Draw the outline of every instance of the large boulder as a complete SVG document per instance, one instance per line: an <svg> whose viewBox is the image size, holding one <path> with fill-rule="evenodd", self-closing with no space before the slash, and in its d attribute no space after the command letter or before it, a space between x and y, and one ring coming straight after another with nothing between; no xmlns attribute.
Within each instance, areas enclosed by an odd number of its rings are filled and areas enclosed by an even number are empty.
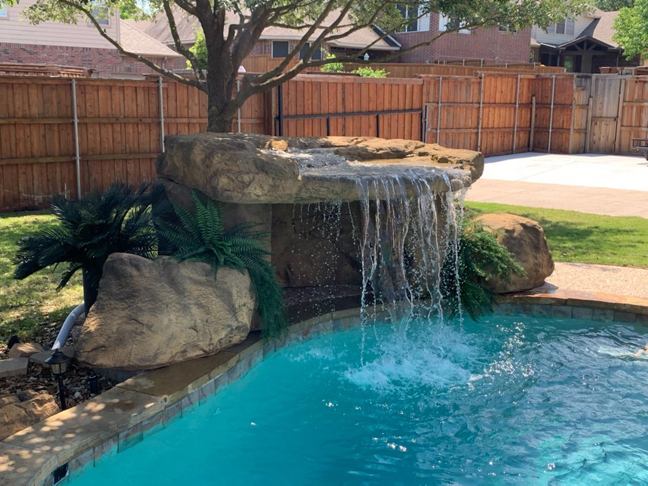
<svg viewBox="0 0 648 486"><path fill-rule="evenodd" d="M124 370L140 370L157 368L192 359L210 355L244 340L249 333L256 306L254 289L248 274L227 268L219 269L217 275L209 264L198 262L179 262L167 256L152 260L129 254L112 254L105 264L97 301L91 309L80 333L76 347L76 356L81 362L94 367Z"/></svg>
<svg viewBox="0 0 648 486"><path fill-rule="evenodd" d="M554 264L544 231L538 222L516 215L506 214L486 214L477 219L493 231L499 242L511 252L518 263L524 268L526 276L512 275L509 282L505 282L498 279L490 279L487 284L496 293L508 293L529 290L541 286L547 277L554 272Z"/></svg>

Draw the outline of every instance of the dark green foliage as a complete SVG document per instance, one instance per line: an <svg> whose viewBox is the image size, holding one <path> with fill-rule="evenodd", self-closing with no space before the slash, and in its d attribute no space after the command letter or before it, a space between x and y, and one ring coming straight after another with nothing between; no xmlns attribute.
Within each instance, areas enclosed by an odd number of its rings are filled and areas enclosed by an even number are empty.
<svg viewBox="0 0 648 486"><path fill-rule="evenodd" d="M119 252L134 254L153 259L157 249L157 237L151 218L151 204L158 191L145 194L149 186L143 185L137 190L124 184L115 183L104 193L92 191L80 200L68 200L60 195L54 196L51 205L59 224L42 230L21 240L14 262L17 266L13 278L23 279L49 266L67 263L67 270L63 273L58 289L63 288L78 270L83 270L86 312L95 301L104 264L110 254Z"/></svg>
<svg viewBox="0 0 648 486"><path fill-rule="evenodd" d="M263 247L261 240L268 236L266 232L252 231L256 224L241 224L227 231L224 228L222 215L218 203L208 198L203 202L198 192L194 190L191 196L194 207L193 212L173 203L174 208L179 224L160 219L156 221L160 236L174 249L173 256L181 261L197 261L209 263L217 270L221 267L229 267L241 271L247 269L256 290L264 337L274 337L280 335L286 324L282 289L274 278L274 270L265 258L270 255Z"/></svg>
<svg viewBox="0 0 648 486"><path fill-rule="evenodd" d="M458 271L460 284L458 290L456 277L457 271L453 247L448 248L448 254L442 270L442 291L444 303L444 307L451 317L455 317L458 313L460 308L469 314L471 318L476 319L488 312L492 312L492 307L494 300L494 294L485 284L488 279L495 277L508 281L512 274L524 275L524 270L513 258L510 252L498 242L494 234L486 230L480 222L474 221L467 221L461 229L461 234L459 240L459 252Z"/></svg>

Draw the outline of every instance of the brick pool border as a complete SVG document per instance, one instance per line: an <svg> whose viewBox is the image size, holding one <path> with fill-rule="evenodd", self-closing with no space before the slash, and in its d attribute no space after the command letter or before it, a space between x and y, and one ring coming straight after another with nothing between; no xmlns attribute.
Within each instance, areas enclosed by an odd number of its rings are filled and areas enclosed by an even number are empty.
<svg viewBox="0 0 648 486"><path fill-rule="evenodd" d="M140 374L121 383L91 400L78 405L8 437L0 443L0 486L49 486L54 484L54 471L65 475L65 479L55 484L63 484L78 476L102 460L125 450L198 407L223 386L243 376L252 366L286 345L323 333L350 329L357 321L360 309L350 309L326 314L292 325L283 339L267 342L261 339L258 332L251 333L245 341L215 355ZM538 289L531 292L500 296L494 312L506 315L520 314L561 319L584 319L603 324L611 322L632 323L648 326L648 300L598 293Z"/></svg>

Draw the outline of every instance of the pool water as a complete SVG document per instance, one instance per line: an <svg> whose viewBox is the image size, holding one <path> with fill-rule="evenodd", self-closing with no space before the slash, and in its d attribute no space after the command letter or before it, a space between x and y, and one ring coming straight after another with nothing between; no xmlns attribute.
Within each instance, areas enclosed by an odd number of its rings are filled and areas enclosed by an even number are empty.
<svg viewBox="0 0 648 486"><path fill-rule="evenodd" d="M365 329L363 363L360 350L363 337L361 329L326 335L288 346L257 365L243 378L221 389L209 402L133 447L105 460L71 483L75 485L180 485L431 484L611 484L648 484L648 360L631 356L648 342L647 330L630 325L602 324L583 321L494 316L477 322L438 324L416 321L406 331L385 325Z"/></svg>

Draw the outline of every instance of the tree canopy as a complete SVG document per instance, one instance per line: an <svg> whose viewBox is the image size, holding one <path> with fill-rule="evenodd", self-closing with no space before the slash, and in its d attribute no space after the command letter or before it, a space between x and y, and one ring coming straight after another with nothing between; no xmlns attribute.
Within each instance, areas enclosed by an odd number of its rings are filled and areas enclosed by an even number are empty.
<svg viewBox="0 0 648 486"><path fill-rule="evenodd" d="M506 26L519 30L536 24L542 27L576 14L587 8L585 0L404 0L397 4L390 0L144 0L75 0L38 0L24 11L27 17L33 24L48 20L72 23L89 21L107 41L117 48L122 55L139 60L155 71L179 82L191 85L206 92L209 99L208 130L225 131L233 116L246 99L286 81L308 68L319 67L334 62L375 63L362 58L376 44L392 34L402 31L415 20L431 13L441 13L451 20L450 27L406 48L382 58L388 60L420 47L432 44L440 37L464 29ZM152 19L167 24L176 50L186 58L195 76L191 78L181 75L121 46L118 39L112 38L99 20L119 9L135 20ZM251 52L264 30L271 27L282 27L294 31L296 41L291 43L288 54L278 66L265 73L244 75L239 89L233 96L239 66ZM352 53L333 58L314 55L319 49L368 27L379 33L374 42ZM193 52L178 35L178 21L184 17L192 17L198 20L200 35L204 36L204 51Z"/></svg>
<svg viewBox="0 0 648 486"><path fill-rule="evenodd" d="M616 31L613 38L624 50L624 54L628 60L640 55L643 59L648 51L648 0L636 0L633 7L625 8L621 9L614 23L614 27Z"/></svg>

